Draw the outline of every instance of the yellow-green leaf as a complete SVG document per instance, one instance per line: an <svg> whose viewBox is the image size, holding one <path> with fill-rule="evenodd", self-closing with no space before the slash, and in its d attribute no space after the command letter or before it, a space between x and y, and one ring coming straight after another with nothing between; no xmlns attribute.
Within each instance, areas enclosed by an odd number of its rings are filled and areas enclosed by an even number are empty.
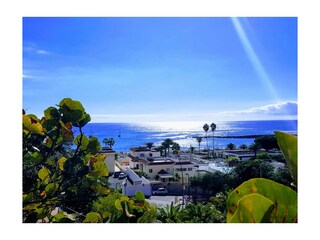
<svg viewBox="0 0 320 240"><path fill-rule="evenodd" d="M228 223L237 210L239 200L243 197L250 194L256 193L261 195L267 198L271 201L275 203L275 207L270 217L270 222L287 222L291 223L293 222L297 222L297 192L288 187L273 181L267 179L259 178L255 178L244 182L238 187L233 191L230 194L227 201L227 221Z"/></svg>
<svg viewBox="0 0 320 240"><path fill-rule="evenodd" d="M40 135L44 135L43 127L42 126L38 119L33 115L23 115L23 125L24 129L25 129L33 133L40 134Z"/></svg>
<svg viewBox="0 0 320 240"><path fill-rule="evenodd" d="M123 210L121 204L121 202L118 198L115 202L115 206L117 210L122 211Z"/></svg>
<svg viewBox="0 0 320 240"><path fill-rule="evenodd" d="M38 176L42 181L42 183L47 184L49 182L50 178L49 176L50 172L47 168L43 167L38 171Z"/></svg>
<svg viewBox="0 0 320 240"><path fill-rule="evenodd" d="M100 214L96 212L91 212L87 214L86 215L86 219L85 217L84 223L98 223L101 218Z"/></svg>
<svg viewBox="0 0 320 240"><path fill-rule="evenodd" d="M64 164L67 160L67 158L65 157L61 157L58 161L58 166L61 171L65 170L64 169Z"/></svg>
<svg viewBox="0 0 320 240"><path fill-rule="evenodd" d="M47 195L49 196L54 194L59 188L59 184L55 183L50 183L45 187L46 195Z"/></svg>
<svg viewBox="0 0 320 240"><path fill-rule="evenodd" d="M253 193L255 194L252 194L246 195L239 200L237 206L238 204L237 209L235 213L228 221L228 223L258 223L269 222L270 220L270 215L274 207L274 205L272 201L271 201L267 198L259 194Z"/></svg>

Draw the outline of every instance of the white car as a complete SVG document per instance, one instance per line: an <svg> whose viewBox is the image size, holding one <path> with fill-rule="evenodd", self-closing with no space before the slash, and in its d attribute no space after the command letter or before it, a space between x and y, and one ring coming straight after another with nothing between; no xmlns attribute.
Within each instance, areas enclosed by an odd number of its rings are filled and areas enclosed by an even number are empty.
<svg viewBox="0 0 320 240"><path fill-rule="evenodd" d="M164 196L168 194L168 192L166 188L158 188L157 190L153 191L153 195L163 195Z"/></svg>

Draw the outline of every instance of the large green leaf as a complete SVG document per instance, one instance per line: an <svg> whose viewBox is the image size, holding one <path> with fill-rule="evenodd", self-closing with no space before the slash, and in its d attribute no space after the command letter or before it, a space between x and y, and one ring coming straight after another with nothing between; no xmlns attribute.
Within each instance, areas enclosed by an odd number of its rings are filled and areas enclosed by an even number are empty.
<svg viewBox="0 0 320 240"><path fill-rule="evenodd" d="M80 149L83 150L85 150L87 147L89 143L89 139L84 135L79 134L74 140L74 142L77 146L80 145ZM80 141L81 139L81 143Z"/></svg>
<svg viewBox="0 0 320 240"><path fill-rule="evenodd" d="M97 140L99 139L95 137L91 137L90 139L89 137L89 142L87 146L87 151L94 155L95 154L97 154L101 147L99 141Z"/></svg>
<svg viewBox="0 0 320 240"><path fill-rule="evenodd" d="M278 144L283 153L290 172L292 176L296 183L297 183L298 179L297 178L297 170L298 152L297 148L298 142L297 136L278 131L275 131L276 139L277 137Z"/></svg>
<svg viewBox="0 0 320 240"><path fill-rule="evenodd" d="M55 215L54 216L52 220L53 223L71 223L74 221L69 218L68 217L64 212L60 212Z"/></svg>
<svg viewBox="0 0 320 240"><path fill-rule="evenodd" d="M93 171L87 174L88 177L91 178L106 177L110 174L109 173L107 166L103 163L105 162L97 162L95 163L94 163L93 167Z"/></svg>
<svg viewBox="0 0 320 240"><path fill-rule="evenodd" d="M255 178L247 181L242 184L233 191L229 196L227 203L227 222L229 222L232 217L236 212L238 207L238 203L241 198L247 195L255 193L259 194L267 198L274 203L274 209L271 215L270 222L297 222L297 194L295 191L288 187L270 180L261 178Z"/></svg>
<svg viewBox="0 0 320 240"><path fill-rule="evenodd" d="M50 183L45 187L46 195L49 196L50 196L54 194L59 188L59 184L55 183Z"/></svg>
<svg viewBox="0 0 320 240"><path fill-rule="evenodd" d="M86 125L87 123L91 121L91 118L89 114L85 113L84 114L81 120L80 119L77 123L73 124L78 127L82 127Z"/></svg>
<svg viewBox="0 0 320 240"><path fill-rule="evenodd" d="M44 115L46 119L53 119L51 118L59 119L60 117L60 115L58 111L55 107L51 107L47 108L44 112Z"/></svg>
<svg viewBox="0 0 320 240"><path fill-rule="evenodd" d="M143 193L144 192L138 191L135 193L135 197L137 201L142 202L145 200L145 197Z"/></svg>
<svg viewBox="0 0 320 240"><path fill-rule="evenodd" d="M84 223L98 223L101 218L100 214L96 212L91 212L87 214L86 215L86 219L85 217Z"/></svg>
<svg viewBox="0 0 320 240"><path fill-rule="evenodd" d="M255 194L250 194L246 195L239 200L238 203L237 209L233 216L229 219L228 218L228 223L259 223L268 222L270 218L270 215L274 207L274 205L272 201L271 201L267 198L259 194L253 193Z"/></svg>
<svg viewBox="0 0 320 240"><path fill-rule="evenodd" d="M46 167L42 167L38 172L38 176L42 181L42 183L47 184L49 181L49 176L50 172Z"/></svg>
<svg viewBox="0 0 320 240"><path fill-rule="evenodd" d="M59 104L61 113L63 114L63 118L64 122L70 122L74 123L74 124L78 122L83 118L85 110L84 109L81 103L78 101L73 100L69 98L64 98Z"/></svg>
<svg viewBox="0 0 320 240"><path fill-rule="evenodd" d="M38 118L34 115L28 114L30 115L23 115L23 128L33 133L40 134L40 135L44 135L43 127L42 127L41 123L40 123Z"/></svg>

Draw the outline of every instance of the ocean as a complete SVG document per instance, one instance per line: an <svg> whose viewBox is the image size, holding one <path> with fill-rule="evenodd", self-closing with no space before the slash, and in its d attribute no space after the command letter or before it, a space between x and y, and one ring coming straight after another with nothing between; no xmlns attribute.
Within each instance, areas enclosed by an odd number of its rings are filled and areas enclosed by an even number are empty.
<svg viewBox="0 0 320 240"><path fill-rule="evenodd" d="M195 138L197 136L205 136L205 133L203 129L204 122L159 122L155 123L89 123L83 128L83 132L88 136L94 136L98 138L103 147L103 138L114 138L115 142L113 149L119 152L128 152L130 148L144 145L148 142L153 142L155 146L160 145L164 139L169 138L180 144L182 150L188 149L191 146L198 148L198 143ZM242 144L250 145L254 142L254 138L226 138L232 136L239 136L256 135L273 134L274 130L282 131L293 134L298 134L297 129L297 120L267 120L263 121L231 121L215 122L216 128L214 135L220 137L214 139L214 144L215 148L225 148L230 143L234 143L237 147ZM206 141L204 138L201 144L201 148L206 147ZM212 138L208 138L209 147L212 147ZM211 128L209 129L208 136L212 136ZM75 136L78 134L76 131Z"/></svg>

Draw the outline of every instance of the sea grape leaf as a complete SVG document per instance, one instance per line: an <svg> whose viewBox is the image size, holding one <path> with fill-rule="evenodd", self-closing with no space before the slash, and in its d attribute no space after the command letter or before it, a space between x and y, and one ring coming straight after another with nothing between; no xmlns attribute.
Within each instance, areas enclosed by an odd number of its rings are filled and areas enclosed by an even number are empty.
<svg viewBox="0 0 320 240"><path fill-rule="evenodd" d="M50 212L49 208L47 207L42 207L44 208L39 208L34 211L37 213L37 217L38 219L42 219L46 217Z"/></svg>
<svg viewBox="0 0 320 240"><path fill-rule="evenodd" d="M82 105L79 101L73 100L70 98L65 98L61 100L59 104L60 107L66 106L67 107L71 110L78 110L84 112L85 110Z"/></svg>
<svg viewBox="0 0 320 240"><path fill-rule="evenodd" d="M92 186L93 189L98 193L102 195L108 195L110 193L110 189L101 185L102 184L94 183Z"/></svg>
<svg viewBox="0 0 320 240"><path fill-rule="evenodd" d="M83 150L85 150L87 147L89 143L89 139L84 135L79 134L74 140L74 142L77 146L80 145L80 149ZM80 141L81 138L81 143Z"/></svg>
<svg viewBox="0 0 320 240"><path fill-rule="evenodd" d="M64 164L67 160L67 158L65 157L61 157L58 161L58 166L61 171L65 170L64 169Z"/></svg>
<svg viewBox="0 0 320 240"><path fill-rule="evenodd" d="M45 132L48 132L52 130L55 128L56 128L56 126L57 122L53 119L48 119L46 120L42 123L43 128L47 131Z"/></svg>
<svg viewBox="0 0 320 240"><path fill-rule="evenodd" d="M74 125L77 127L82 127L86 125L87 123L91 121L91 118L89 114L85 113L84 112L82 119L75 123Z"/></svg>
<svg viewBox="0 0 320 240"><path fill-rule="evenodd" d="M274 205L272 201L271 201L267 198L259 194L253 193L255 194L250 194L246 195L239 200L238 203L237 209L233 216L229 219L228 223L259 223L268 222L270 219L270 215L274 207Z"/></svg>
<svg viewBox="0 0 320 240"><path fill-rule="evenodd" d="M33 133L39 134L40 135L44 135L43 127L42 127L41 123L40 123L38 118L34 115L28 114L30 115L23 115L23 125L24 129L25 129Z"/></svg>
<svg viewBox="0 0 320 240"><path fill-rule="evenodd" d="M98 154L96 157L97 162L104 162L104 161L106 157L106 155L104 154Z"/></svg>
<svg viewBox="0 0 320 240"><path fill-rule="evenodd" d="M91 137L90 139L89 137L89 142L87 146L87 151L94 155L95 154L97 154L101 147L99 142L97 138L95 137Z"/></svg>
<svg viewBox="0 0 320 240"><path fill-rule="evenodd" d="M51 107L47 108L44 112L44 115L46 119L50 119L54 118L55 119L59 119L60 117L60 115L58 111L55 107Z"/></svg>
<svg viewBox="0 0 320 240"><path fill-rule="evenodd" d="M237 210L239 200L246 195L256 193L261 195L267 198L275 204L274 209L271 215L270 222L278 222L276 223L285 222L297 222L297 192L288 187L270 180L261 178L253 178L243 183L231 192L228 198L227 203L227 221L228 223Z"/></svg>
<svg viewBox="0 0 320 240"><path fill-rule="evenodd" d="M57 213L57 214L53 216L52 222L55 223L72 223L73 221L69 218L66 216L64 212L61 212Z"/></svg>
<svg viewBox="0 0 320 240"><path fill-rule="evenodd" d="M35 193L31 192L27 194L23 194L23 202L29 202L33 199L34 195L34 194Z"/></svg>
<svg viewBox="0 0 320 240"><path fill-rule="evenodd" d="M24 162L23 164L27 166L32 166L41 162L42 158L42 154L38 152L32 152L34 153L28 152L29 153L25 154L24 158Z"/></svg>
<svg viewBox="0 0 320 240"><path fill-rule="evenodd" d="M64 98L59 104L61 113L63 114L63 121L65 122L69 122L73 123L73 125L78 122L83 118L84 112L85 111L82 105L79 101L75 101L70 98Z"/></svg>
<svg viewBox="0 0 320 240"><path fill-rule="evenodd" d="M46 195L47 195L49 196L54 194L59 188L59 184L55 183L50 183L45 187Z"/></svg>
<svg viewBox="0 0 320 240"><path fill-rule="evenodd" d="M297 136L296 136L286 133L278 131L275 131L275 133L278 143L279 146L284 155L287 164L292 177L297 183L297 171L298 151L297 147L298 143L298 139Z"/></svg>
<svg viewBox="0 0 320 240"><path fill-rule="evenodd" d="M42 183L47 184L49 181L50 176L49 178L50 171L45 167L42 167L38 172L38 176L42 181Z"/></svg>
<svg viewBox="0 0 320 240"><path fill-rule="evenodd" d="M74 140L74 136L72 131L66 128L62 128L61 130L60 128L60 133L65 141L70 142Z"/></svg>
<svg viewBox="0 0 320 240"><path fill-rule="evenodd" d="M94 172L97 172L98 174L98 176L102 176L106 177L110 174L109 173L107 166L103 163L105 162L96 162L93 166Z"/></svg>
<svg viewBox="0 0 320 240"><path fill-rule="evenodd" d="M101 218L100 214L96 212L89 212L91 213L87 213L86 216L85 220L82 222L87 223L98 223Z"/></svg>

